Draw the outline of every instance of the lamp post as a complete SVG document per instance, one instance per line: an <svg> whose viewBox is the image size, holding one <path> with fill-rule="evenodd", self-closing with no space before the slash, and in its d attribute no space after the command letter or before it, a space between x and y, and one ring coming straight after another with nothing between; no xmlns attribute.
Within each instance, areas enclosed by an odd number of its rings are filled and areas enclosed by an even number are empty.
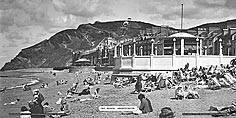
<svg viewBox="0 0 236 118"><path fill-rule="evenodd" d="M222 39L220 37L219 41L220 45L220 51L219 55L222 56L223 55L222 50Z"/></svg>
<svg viewBox="0 0 236 118"><path fill-rule="evenodd" d="M142 57L143 53L143 46L141 46L140 49L140 54Z"/></svg>
<svg viewBox="0 0 236 118"><path fill-rule="evenodd" d="M134 37L133 42L133 56L136 56L136 41Z"/></svg>
<svg viewBox="0 0 236 118"><path fill-rule="evenodd" d="M123 46L119 45L119 56L122 56L122 47Z"/></svg>
<svg viewBox="0 0 236 118"><path fill-rule="evenodd" d="M174 37L173 42L173 55L176 55L176 39Z"/></svg>
<svg viewBox="0 0 236 118"><path fill-rule="evenodd" d="M155 55L157 55L157 46L155 46Z"/></svg>
<svg viewBox="0 0 236 118"><path fill-rule="evenodd" d="M201 56L203 54L202 49L203 48L202 43L202 38L199 39L200 47L199 45L200 49L200 52L199 52Z"/></svg>
<svg viewBox="0 0 236 118"><path fill-rule="evenodd" d="M154 49L154 39L151 39L151 54L153 57L154 53L153 55Z"/></svg>
<svg viewBox="0 0 236 118"><path fill-rule="evenodd" d="M196 46L196 55L199 55L199 45L198 41L199 43L199 38L197 36L196 41L197 45Z"/></svg>
<svg viewBox="0 0 236 118"><path fill-rule="evenodd" d="M117 44L114 48L114 57L117 57Z"/></svg>
<svg viewBox="0 0 236 118"><path fill-rule="evenodd" d="M103 56L102 55L102 51L101 47L98 47L99 56L100 60L99 61L100 65L102 65L102 60Z"/></svg>
<svg viewBox="0 0 236 118"><path fill-rule="evenodd" d="M207 46L205 46L203 47L204 51L204 55L207 55Z"/></svg>
<svg viewBox="0 0 236 118"><path fill-rule="evenodd" d="M128 46L129 50L128 48L129 51L129 54L127 55L131 56L131 45Z"/></svg>
<svg viewBox="0 0 236 118"><path fill-rule="evenodd" d="M124 54L124 47L122 43L121 45L121 56L125 55Z"/></svg>
<svg viewBox="0 0 236 118"><path fill-rule="evenodd" d="M231 43L229 39L229 42L227 44L228 52L227 50L228 53L228 57L230 54L230 49Z"/></svg>

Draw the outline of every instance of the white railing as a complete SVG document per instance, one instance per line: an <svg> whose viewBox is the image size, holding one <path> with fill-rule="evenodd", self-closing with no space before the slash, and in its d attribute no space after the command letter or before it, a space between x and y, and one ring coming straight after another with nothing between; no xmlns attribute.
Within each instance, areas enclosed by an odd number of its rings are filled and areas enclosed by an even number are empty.
<svg viewBox="0 0 236 118"><path fill-rule="evenodd" d="M211 65L230 64L230 61L235 58L236 58L236 56L229 56L209 55L181 55L183 56L179 55L156 55L152 56L129 56L117 57L115 58L116 62L115 65L116 69L120 69L143 70L175 70L184 67L186 63L189 63L190 67L210 66Z"/></svg>

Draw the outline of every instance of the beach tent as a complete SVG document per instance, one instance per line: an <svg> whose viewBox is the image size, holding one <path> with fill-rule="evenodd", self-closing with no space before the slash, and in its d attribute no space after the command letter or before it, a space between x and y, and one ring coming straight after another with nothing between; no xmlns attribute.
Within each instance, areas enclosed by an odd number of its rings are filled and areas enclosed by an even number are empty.
<svg viewBox="0 0 236 118"><path fill-rule="evenodd" d="M83 58L76 60L75 63L76 66L87 66L91 65L91 61L85 58Z"/></svg>

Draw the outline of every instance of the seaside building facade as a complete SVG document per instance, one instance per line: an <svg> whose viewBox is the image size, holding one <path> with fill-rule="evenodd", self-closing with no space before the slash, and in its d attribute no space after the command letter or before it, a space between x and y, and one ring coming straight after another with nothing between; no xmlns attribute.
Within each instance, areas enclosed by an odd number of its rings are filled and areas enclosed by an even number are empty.
<svg viewBox="0 0 236 118"><path fill-rule="evenodd" d="M176 70L182 67L187 63L189 63L190 67L195 67L215 65L225 64L229 64L232 59L236 58L236 51L235 49L236 43L235 39L236 31L234 28L222 29L218 27L204 27L202 28L194 29L176 33L176 31L169 31L163 35L163 33L153 34L149 33L143 34L139 37L134 38L127 41L122 41L117 44L114 50L115 69L118 73L123 72L148 71ZM144 30L140 32L145 32Z"/></svg>
<svg viewBox="0 0 236 118"><path fill-rule="evenodd" d="M79 54L75 59L85 58L90 60L90 65L95 66L99 65L104 66L114 66L114 70L119 73L122 72L150 71L176 70L182 67L187 63L189 63L190 67L195 67L215 65L225 64L229 64L232 59L236 58L236 26L225 25L224 27L220 26L201 26L194 28L186 30L180 30L168 27L169 26L151 27L145 29L140 29L136 37L131 38L126 36L130 23L130 19L121 24L122 34L119 39L110 37L105 38L98 44L92 49Z"/></svg>

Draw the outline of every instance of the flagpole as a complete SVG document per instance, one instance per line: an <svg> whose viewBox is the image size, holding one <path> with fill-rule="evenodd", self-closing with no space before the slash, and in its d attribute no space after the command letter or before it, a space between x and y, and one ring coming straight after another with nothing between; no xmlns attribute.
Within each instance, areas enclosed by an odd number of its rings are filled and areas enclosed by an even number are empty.
<svg viewBox="0 0 236 118"><path fill-rule="evenodd" d="M181 31L183 27L183 4L181 4Z"/></svg>

